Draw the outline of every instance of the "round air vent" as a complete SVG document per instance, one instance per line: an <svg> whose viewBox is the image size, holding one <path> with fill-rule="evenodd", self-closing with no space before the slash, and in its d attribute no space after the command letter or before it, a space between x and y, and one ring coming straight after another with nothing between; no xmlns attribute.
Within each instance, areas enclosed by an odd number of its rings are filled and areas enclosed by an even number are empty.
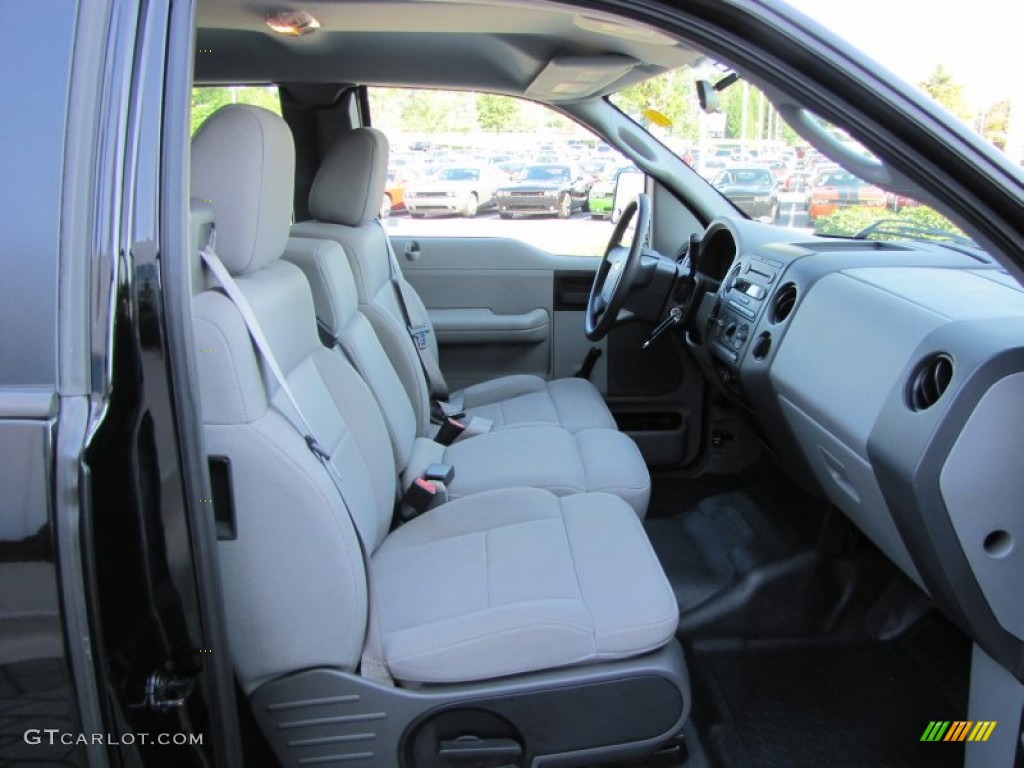
<svg viewBox="0 0 1024 768"><path fill-rule="evenodd" d="M797 289L795 284L791 282L782 285L776 295L772 305L771 316L772 323L780 323L787 319L794 307L797 299Z"/></svg>
<svg viewBox="0 0 1024 768"><path fill-rule="evenodd" d="M938 354L930 357L919 365L910 379L908 391L908 400L911 408L915 411L923 411L935 404L941 397L946 390L953 376L953 361L947 354Z"/></svg>
<svg viewBox="0 0 1024 768"><path fill-rule="evenodd" d="M765 331L758 336L752 348L751 353L755 360L763 360L769 353L771 348L772 340L771 334Z"/></svg>
<svg viewBox="0 0 1024 768"><path fill-rule="evenodd" d="M723 293L732 289L736 282L740 274L743 265L737 264L731 271L725 283L725 290Z"/></svg>

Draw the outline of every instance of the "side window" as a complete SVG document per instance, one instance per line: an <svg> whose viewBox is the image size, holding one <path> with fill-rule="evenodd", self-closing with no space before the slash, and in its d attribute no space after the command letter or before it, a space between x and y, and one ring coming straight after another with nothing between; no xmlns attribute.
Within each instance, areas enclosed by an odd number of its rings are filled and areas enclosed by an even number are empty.
<svg viewBox="0 0 1024 768"><path fill-rule="evenodd" d="M622 209L643 185L643 175L621 155L574 121L544 106L512 97L482 93L370 87L369 92L372 123L388 135L391 149L388 183L380 211L386 226L396 234L423 237L505 237L522 240L544 250L561 255L600 256Z"/></svg>
<svg viewBox="0 0 1024 768"><path fill-rule="evenodd" d="M198 86L193 88L191 103L191 134L193 135L209 116L225 105L236 103L262 107L280 115L281 111L280 95L277 86Z"/></svg>

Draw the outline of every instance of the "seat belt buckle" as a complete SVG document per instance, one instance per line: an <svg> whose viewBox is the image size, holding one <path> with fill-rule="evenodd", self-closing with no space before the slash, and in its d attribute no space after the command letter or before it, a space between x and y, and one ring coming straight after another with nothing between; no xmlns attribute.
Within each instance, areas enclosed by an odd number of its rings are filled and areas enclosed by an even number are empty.
<svg viewBox="0 0 1024 768"><path fill-rule="evenodd" d="M417 326L407 326L408 332L417 348L422 351L427 349L427 337L431 329L429 324L424 324Z"/></svg>
<svg viewBox="0 0 1024 768"><path fill-rule="evenodd" d="M403 522L407 522L422 514L433 504L439 493L438 485L422 477L415 479L406 491L403 496L399 514Z"/></svg>
<svg viewBox="0 0 1024 768"><path fill-rule="evenodd" d="M431 421L436 424L442 424L448 419L453 419L460 420L466 416L465 410L460 410L448 403L437 399L433 399L430 405Z"/></svg>
<svg viewBox="0 0 1024 768"><path fill-rule="evenodd" d="M422 476L424 480L436 485L440 483L446 486L450 485L455 475L455 469L453 465L441 463L431 463L424 471Z"/></svg>
<svg viewBox="0 0 1024 768"><path fill-rule="evenodd" d="M433 440L442 446L450 446L467 428L466 424L450 416L445 416Z"/></svg>

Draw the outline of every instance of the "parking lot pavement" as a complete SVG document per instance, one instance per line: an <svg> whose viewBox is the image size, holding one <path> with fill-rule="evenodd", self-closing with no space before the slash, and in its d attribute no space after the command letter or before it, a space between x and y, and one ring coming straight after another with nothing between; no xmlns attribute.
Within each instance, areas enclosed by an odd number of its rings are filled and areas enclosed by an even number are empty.
<svg viewBox="0 0 1024 768"><path fill-rule="evenodd" d="M793 228L811 228L812 225L809 219L805 204L793 204L781 203L779 213L779 219L776 223L782 226Z"/></svg>

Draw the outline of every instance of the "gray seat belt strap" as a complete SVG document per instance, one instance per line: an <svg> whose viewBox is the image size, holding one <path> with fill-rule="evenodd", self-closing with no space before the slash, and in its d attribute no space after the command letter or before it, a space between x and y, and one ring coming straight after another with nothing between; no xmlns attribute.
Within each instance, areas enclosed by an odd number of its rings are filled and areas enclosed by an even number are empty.
<svg viewBox="0 0 1024 768"><path fill-rule="evenodd" d="M292 425L303 437L312 452L332 469L332 480L336 479L340 483L341 477L334 465L330 463L328 455L316 440L312 428L306 420L292 391L272 352L268 342L248 301L226 268L215 253L207 247L199 252L204 263L238 311L264 363L291 406L290 410L278 409Z"/></svg>
<svg viewBox="0 0 1024 768"><path fill-rule="evenodd" d="M449 389L437 360L433 355L427 341L427 335L433 331L426 317L413 319L406 293L407 286L397 265L397 259L387 232L382 223L378 220L386 245L390 279L394 287L395 293L409 334L413 342L427 381L429 393L432 400L445 401L449 398Z"/></svg>
<svg viewBox="0 0 1024 768"><path fill-rule="evenodd" d="M363 561L365 578L369 594L366 633L364 639L364 659L369 655L371 660L362 673L369 678L388 683L393 683L383 655L380 631L377 625L379 618L375 609L373 572L367 547L357 523L345 498L341 475L322 446L317 441L310 425L304 416L291 388L273 353L269 343L248 300L215 252L208 246L200 250L200 257L228 298L237 309L261 358L290 405L290 409L277 409L304 439L309 449L325 468L338 493L342 506L349 518L355 533Z"/></svg>

